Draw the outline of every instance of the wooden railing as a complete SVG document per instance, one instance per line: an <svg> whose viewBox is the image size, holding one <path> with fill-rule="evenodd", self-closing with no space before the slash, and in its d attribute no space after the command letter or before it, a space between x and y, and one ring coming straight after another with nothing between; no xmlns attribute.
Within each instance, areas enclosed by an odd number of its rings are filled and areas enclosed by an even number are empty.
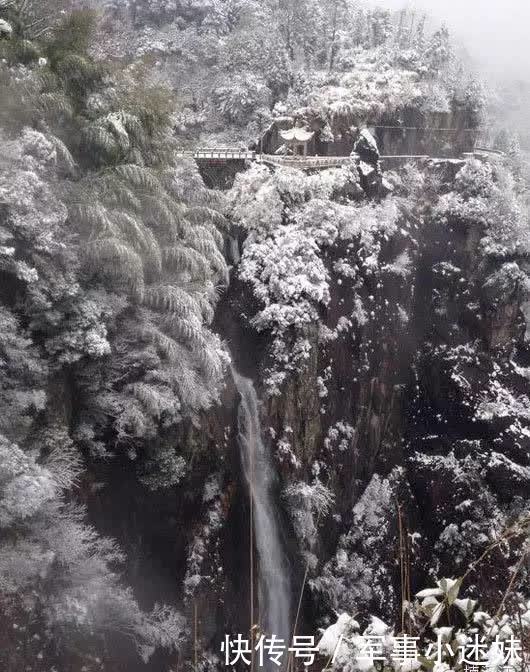
<svg viewBox="0 0 530 672"><path fill-rule="evenodd" d="M336 167L344 165L348 165L357 160L356 155L348 156L295 156L256 154L256 160L271 165L286 167L291 167L301 169Z"/></svg>
<svg viewBox="0 0 530 672"><path fill-rule="evenodd" d="M358 162L359 156L353 153L348 156L302 156L261 154L244 148L222 147L210 148L182 149L177 151L178 156L186 156L198 161L217 163L231 161L255 161L278 167L290 167L302 170L338 167ZM385 165L401 164L410 161L418 161L432 159L444 160L444 157L432 157L428 155L381 155L381 161ZM488 155L503 156L502 152L477 146L473 152L465 153L453 158L465 158L473 156L479 156L483 157Z"/></svg>
<svg viewBox="0 0 530 672"><path fill-rule="evenodd" d="M177 150L178 155L191 157L197 160L255 160L256 154L254 151L241 148L229 148L216 148L200 148L193 150Z"/></svg>

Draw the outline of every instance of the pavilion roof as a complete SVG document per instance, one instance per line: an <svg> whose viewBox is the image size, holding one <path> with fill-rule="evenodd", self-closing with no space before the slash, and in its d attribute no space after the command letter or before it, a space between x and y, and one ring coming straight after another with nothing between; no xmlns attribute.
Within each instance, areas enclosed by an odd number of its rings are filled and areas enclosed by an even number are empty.
<svg viewBox="0 0 530 672"><path fill-rule="evenodd" d="M291 141L295 140L301 142L306 142L313 138L315 132L311 131L308 131L300 127L294 127L287 130L280 130L279 132L282 138L287 141Z"/></svg>

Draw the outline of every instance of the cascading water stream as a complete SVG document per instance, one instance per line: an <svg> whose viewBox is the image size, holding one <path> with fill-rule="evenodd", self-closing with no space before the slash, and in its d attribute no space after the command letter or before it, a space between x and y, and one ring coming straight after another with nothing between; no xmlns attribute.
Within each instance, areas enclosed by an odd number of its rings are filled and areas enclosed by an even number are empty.
<svg viewBox="0 0 530 672"><path fill-rule="evenodd" d="M233 370L233 377L241 398L238 416L239 430L239 442L243 469L249 489L249 494L252 500L252 507L258 576L259 624L261 631L269 637L274 634L288 643L291 636L291 585L288 566L282 546L276 506L274 499L274 487L275 475L269 454L262 441L259 414L258 398L252 381L242 376Z"/></svg>

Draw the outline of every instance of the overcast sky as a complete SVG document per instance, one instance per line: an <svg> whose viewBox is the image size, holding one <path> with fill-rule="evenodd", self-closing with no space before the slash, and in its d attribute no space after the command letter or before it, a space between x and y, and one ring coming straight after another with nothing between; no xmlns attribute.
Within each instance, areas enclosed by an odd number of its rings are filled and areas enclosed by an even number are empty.
<svg viewBox="0 0 530 672"><path fill-rule="evenodd" d="M497 75L508 75L530 79L530 0L415 0L411 2L400 0L376 0L380 4L397 8L409 6L427 10L429 14L440 21L445 21L457 38L464 43L471 55Z"/></svg>

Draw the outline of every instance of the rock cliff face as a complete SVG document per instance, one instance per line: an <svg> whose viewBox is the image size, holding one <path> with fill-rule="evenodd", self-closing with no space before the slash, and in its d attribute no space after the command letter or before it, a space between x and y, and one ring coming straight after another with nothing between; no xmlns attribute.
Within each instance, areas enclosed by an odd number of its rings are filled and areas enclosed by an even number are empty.
<svg viewBox="0 0 530 672"><path fill-rule="evenodd" d="M233 281L219 305L218 331L230 341L235 362L262 387L264 437L276 457L284 494L278 504L290 514L284 531L291 536L291 568L300 585L306 563L310 575L304 591L302 626L309 633L335 609L376 613L395 621L401 609L400 558L400 527L409 534L405 544L411 567L412 592L439 576L463 574L491 538L521 512L530 483L527 430L528 412L523 397L529 355L521 310L526 283L519 253L522 236L511 249L491 248L502 236L498 210L512 206L492 203L505 177L504 168L476 162L434 161L387 176L395 192L385 200L398 204L393 225L373 230L368 254L363 220L355 237L340 236L330 245L322 244L318 252L328 270L329 299L309 321L281 333L295 350L297 339L304 338L305 358L284 375L279 390L269 390L278 330L255 332L249 327L262 307L250 283L241 283L246 255L252 254L253 240L243 242L242 267L233 269ZM488 559L484 568L468 578L470 595L495 604L512 556L498 553ZM289 500L289 492L299 483L324 486L336 503L323 515ZM478 194L466 191L470 173L487 175L488 189ZM289 202L289 215L283 214L284 227L313 201ZM357 197L352 207L365 208L363 219L378 205ZM472 199L482 200L481 215L466 209ZM345 191L333 194L331 202L346 204ZM345 271L346 260L356 269Z"/></svg>

